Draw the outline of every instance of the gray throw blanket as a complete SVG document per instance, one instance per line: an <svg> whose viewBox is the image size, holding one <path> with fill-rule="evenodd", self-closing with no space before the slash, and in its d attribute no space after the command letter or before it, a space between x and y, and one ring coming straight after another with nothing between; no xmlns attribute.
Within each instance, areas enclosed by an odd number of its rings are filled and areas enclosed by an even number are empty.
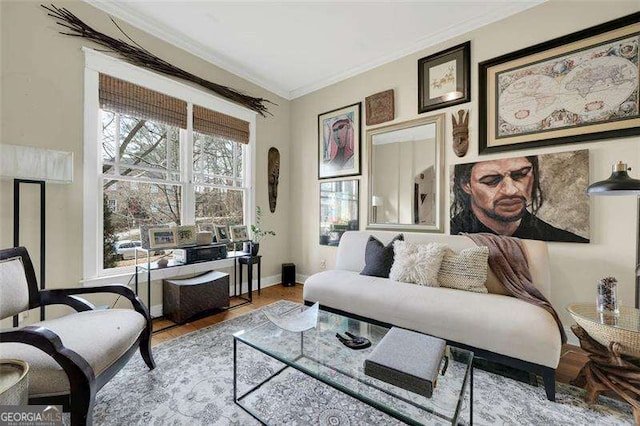
<svg viewBox="0 0 640 426"><path fill-rule="evenodd" d="M477 233L473 234L463 234L480 246L487 246L489 250L489 266L511 295L527 302L541 307L546 310L552 315L558 326L563 344L567 342L567 336L557 313L545 296L534 286L526 255L525 249L520 239L486 233Z"/></svg>

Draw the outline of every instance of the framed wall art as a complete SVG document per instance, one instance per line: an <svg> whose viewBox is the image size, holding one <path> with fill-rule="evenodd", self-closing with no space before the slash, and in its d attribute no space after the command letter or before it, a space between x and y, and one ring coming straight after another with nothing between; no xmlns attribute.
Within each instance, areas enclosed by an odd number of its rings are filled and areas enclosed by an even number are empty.
<svg viewBox="0 0 640 426"><path fill-rule="evenodd" d="M418 60L418 112L422 113L459 104L471 101L470 60L470 41L435 54L425 57Z"/></svg>
<svg viewBox="0 0 640 426"><path fill-rule="evenodd" d="M589 184L589 150L579 150L567 152L515 157L506 157L451 166L450 180L451 184L450 233L454 235L461 233L492 233L526 239L561 242L588 243L590 237L589 200L585 190Z"/></svg>
<svg viewBox="0 0 640 426"><path fill-rule="evenodd" d="M361 104L357 103L318 115L318 178L322 179L346 176L360 175L360 156L361 152L360 133Z"/></svg>
<svg viewBox="0 0 640 426"><path fill-rule="evenodd" d="M483 62L479 64L480 97L479 102L479 146L480 154L527 148L622 137L640 134L639 73L640 12Z"/></svg>
<svg viewBox="0 0 640 426"><path fill-rule="evenodd" d="M366 114L366 125L368 126L383 123L394 119L394 89L391 89L369 96L365 98Z"/></svg>
<svg viewBox="0 0 640 426"><path fill-rule="evenodd" d="M350 230L359 230L359 180L355 179L353 180L347 180L320 182L320 232L319 241L321 245L337 246L343 233Z"/></svg>

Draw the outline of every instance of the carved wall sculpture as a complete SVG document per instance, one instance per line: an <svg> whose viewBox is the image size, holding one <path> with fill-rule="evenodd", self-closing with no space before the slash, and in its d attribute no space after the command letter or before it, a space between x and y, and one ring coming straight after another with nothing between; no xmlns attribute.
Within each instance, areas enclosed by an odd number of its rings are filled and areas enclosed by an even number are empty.
<svg viewBox="0 0 640 426"><path fill-rule="evenodd" d="M466 155L468 148L469 138L468 134L469 112L461 109L457 112L459 117L457 123L456 120L455 115L452 115L453 131L453 150L458 157L462 157Z"/></svg>
<svg viewBox="0 0 640 426"><path fill-rule="evenodd" d="M276 209L277 193L277 189L279 180L280 164L280 154L277 148L271 147L268 153L268 180L269 202L270 210L273 214Z"/></svg>

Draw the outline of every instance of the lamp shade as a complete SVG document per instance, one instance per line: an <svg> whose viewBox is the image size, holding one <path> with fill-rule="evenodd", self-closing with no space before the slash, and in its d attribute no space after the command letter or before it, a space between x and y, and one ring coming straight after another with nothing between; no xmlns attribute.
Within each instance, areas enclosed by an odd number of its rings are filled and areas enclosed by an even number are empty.
<svg viewBox="0 0 640 426"><path fill-rule="evenodd" d="M373 196L372 199L372 206L375 207L382 206L383 204L383 198L380 196Z"/></svg>
<svg viewBox="0 0 640 426"><path fill-rule="evenodd" d="M69 152L57 151L27 146L20 146L5 144L0 145L0 177L9 178L43 180L49 183L71 183L73 180L73 153Z"/></svg>
<svg viewBox="0 0 640 426"><path fill-rule="evenodd" d="M594 183L587 188L588 195L593 196L606 196L629 195L640 195L640 180L631 178L627 172L629 169L626 163L620 161L613 166L611 176L607 179Z"/></svg>

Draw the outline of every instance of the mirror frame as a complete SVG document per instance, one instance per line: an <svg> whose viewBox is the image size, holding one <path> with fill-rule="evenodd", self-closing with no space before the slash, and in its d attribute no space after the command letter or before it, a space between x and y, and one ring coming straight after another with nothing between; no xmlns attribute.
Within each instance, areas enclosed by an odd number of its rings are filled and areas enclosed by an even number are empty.
<svg viewBox="0 0 640 426"><path fill-rule="evenodd" d="M445 197L444 190L444 141L445 123L446 113L441 114L434 115L367 130L366 134L368 154L367 217L367 224L366 229L403 231L412 232L423 232L444 233L444 201ZM419 126L427 124L436 124L436 154L435 164L436 166L436 188L438 192L436 209L436 220L434 225L397 224L383 223L372 223L372 199L373 193L372 189L373 177L373 136L398 130Z"/></svg>

